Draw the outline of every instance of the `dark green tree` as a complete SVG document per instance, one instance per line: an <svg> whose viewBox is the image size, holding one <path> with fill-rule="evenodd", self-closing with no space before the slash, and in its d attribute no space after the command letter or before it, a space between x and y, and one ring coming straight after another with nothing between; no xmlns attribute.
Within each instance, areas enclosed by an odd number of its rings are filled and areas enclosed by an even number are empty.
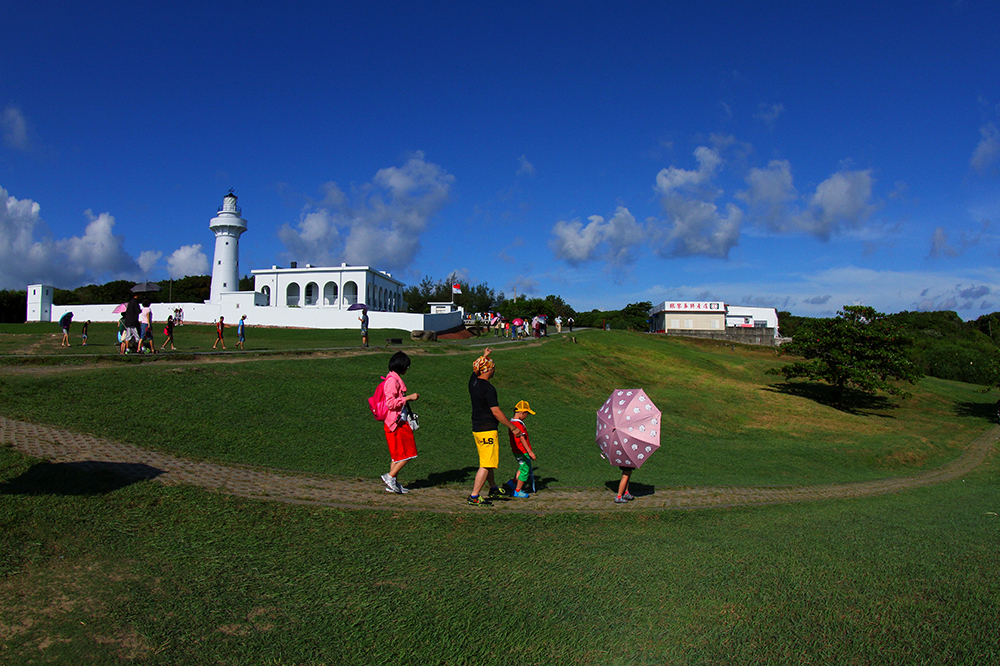
<svg viewBox="0 0 1000 666"><path fill-rule="evenodd" d="M844 306L836 318L806 320L801 324L793 341L781 347L782 353L804 357L805 360L770 370L768 374L780 374L788 378L805 378L827 382L834 387L834 402L843 405L847 387L872 395L880 391L902 397L910 395L897 385L898 381L914 382L924 375L908 357L906 352L912 341L892 322L884 315L867 306Z"/></svg>
<svg viewBox="0 0 1000 666"><path fill-rule="evenodd" d="M27 315L27 294L26 290L0 290L0 323L24 323Z"/></svg>

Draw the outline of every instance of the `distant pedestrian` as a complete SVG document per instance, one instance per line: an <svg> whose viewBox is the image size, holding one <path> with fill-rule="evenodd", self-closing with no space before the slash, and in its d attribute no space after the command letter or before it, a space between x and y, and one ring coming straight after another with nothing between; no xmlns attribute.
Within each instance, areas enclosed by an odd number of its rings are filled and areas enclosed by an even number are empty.
<svg viewBox="0 0 1000 666"><path fill-rule="evenodd" d="M237 347L243 350L245 349L244 345L245 341L245 325L246 315L244 314L239 321L237 326L237 330L238 340Z"/></svg>
<svg viewBox="0 0 1000 666"><path fill-rule="evenodd" d="M224 317L220 316L218 321L216 325L217 329L217 339L213 347L213 351L219 343L222 343L222 349L226 351L226 347L224 341L224 332L225 326L224 321Z"/></svg>
<svg viewBox="0 0 1000 666"><path fill-rule="evenodd" d="M139 315L139 330L140 340L146 339L146 332L152 323L152 313L149 300L141 305Z"/></svg>
<svg viewBox="0 0 1000 666"><path fill-rule="evenodd" d="M83 324L81 333L82 339L82 346L87 346L88 342L88 329L91 322L92 321L88 320Z"/></svg>
<svg viewBox="0 0 1000 666"><path fill-rule="evenodd" d="M569 329L570 332L573 332L573 328L575 321L575 320L571 315L568 319Z"/></svg>
<svg viewBox="0 0 1000 666"><path fill-rule="evenodd" d="M395 353L390 359L388 367L389 371L383 387L385 406L388 412L383 424L384 431L390 454L390 470L381 476L387 491L403 494L409 492L399 482L397 476L400 471L407 463L418 455L413 432L406 417L409 402L419 399L419 393L406 394L407 388L402 378L410 367L410 360L407 354L401 351Z"/></svg>
<svg viewBox="0 0 1000 666"><path fill-rule="evenodd" d="M367 308L363 308L362 311L362 315L358 318L361 323L362 346L367 348L369 345L368 335L369 319Z"/></svg>
<svg viewBox="0 0 1000 666"><path fill-rule="evenodd" d="M62 330L63 335L61 345L65 347L71 346L69 340L69 332L73 316L73 312L67 312L59 319L59 325Z"/></svg>
<svg viewBox="0 0 1000 666"><path fill-rule="evenodd" d="M141 338L139 345L139 351L144 352L144 346L149 348L149 353L159 353L155 347L154 333L152 323L146 326L145 331Z"/></svg>
<svg viewBox="0 0 1000 666"><path fill-rule="evenodd" d="M563 321L561 316L557 315L555 319L556 329L557 327L557 333L561 334Z"/></svg>
<svg viewBox="0 0 1000 666"><path fill-rule="evenodd" d="M168 318L164 330L165 340L161 348L162 349L169 343L171 347L171 350L175 350L173 334L175 323L173 316L168 316Z"/></svg>
<svg viewBox="0 0 1000 666"><path fill-rule="evenodd" d="M129 353L131 344L134 340L137 346L136 352L140 343L139 330L139 318L140 306L138 294L133 294L133 298L129 301L123 314L123 318L125 330L122 340L121 353L125 354Z"/></svg>

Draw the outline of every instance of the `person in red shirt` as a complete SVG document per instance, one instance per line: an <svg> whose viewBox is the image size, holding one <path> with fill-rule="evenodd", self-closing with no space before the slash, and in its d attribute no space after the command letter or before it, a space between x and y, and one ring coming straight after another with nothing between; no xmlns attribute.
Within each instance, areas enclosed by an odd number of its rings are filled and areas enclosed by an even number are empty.
<svg viewBox="0 0 1000 666"><path fill-rule="evenodd" d="M222 345L222 349L226 351L226 347L224 341L224 332L225 326L224 321L224 317L220 316L217 325L217 339L213 347L213 351L221 341Z"/></svg>
<svg viewBox="0 0 1000 666"><path fill-rule="evenodd" d="M519 435L509 432L509 441L512 452L518 464L518 471L508 485L514 485L513 497L518 498L527 498L531 496L523 488L525 482L529 479L531 471L531 464L528 460L536 460L536 456L531 447L526 427L523 421L529 414L535 415L528 402L522 400L517 403L514 409L514 415L510 422L520 431Z"/></svg>

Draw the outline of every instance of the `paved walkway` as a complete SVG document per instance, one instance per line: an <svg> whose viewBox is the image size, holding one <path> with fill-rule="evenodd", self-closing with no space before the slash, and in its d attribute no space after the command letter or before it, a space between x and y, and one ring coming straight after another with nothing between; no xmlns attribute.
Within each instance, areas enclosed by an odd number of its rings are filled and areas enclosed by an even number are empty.
<svg viewBox="0 0 1000 666"><path fill-rule="evenodd" d="M189 484L210 490L256 499L356 509L416 510L444 512L485 511L508 511L534 513L631 511L645 509L678 509L743 506L853 498L885 494L937 484L964 476L982 463L1000 437L1000 425L976 438L957 460L942 467L912 476L856 483L767 487L725 487L657 488L626 505L614 505L611 492L603 488L549 488L527 500L498 501L491 509L469 507L463 502L467 489L453 486L415 489L404 496L385 492L380 479L322 476L277 471L265 468L194 461L85 434L0 417L0 443L32 457L56 463L72 463L76 468L112 470L130 482L150 479L167 484Z"/></svg>

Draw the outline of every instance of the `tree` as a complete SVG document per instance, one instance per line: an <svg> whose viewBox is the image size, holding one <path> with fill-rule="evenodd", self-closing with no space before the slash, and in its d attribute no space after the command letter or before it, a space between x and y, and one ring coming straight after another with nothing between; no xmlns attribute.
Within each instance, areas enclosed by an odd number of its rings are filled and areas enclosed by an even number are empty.
<svg viewBox="0 0 1000 666"><path fill-rule="evenodd" d="M844 306L836 318L807 320L801 324L792 342L781 347L782 353L801 356L806 359L779 368L768 370L769 374L782 374L788 379L800 377L827 382L834 387L834 399L837 404L843 404L846 387L850 388L872 395L880 391L906 398L909 394L896 385L894 381L906 381L913 383L924 375L907 356L906 349L913 343L886 316L867 306Z"/></svg>

